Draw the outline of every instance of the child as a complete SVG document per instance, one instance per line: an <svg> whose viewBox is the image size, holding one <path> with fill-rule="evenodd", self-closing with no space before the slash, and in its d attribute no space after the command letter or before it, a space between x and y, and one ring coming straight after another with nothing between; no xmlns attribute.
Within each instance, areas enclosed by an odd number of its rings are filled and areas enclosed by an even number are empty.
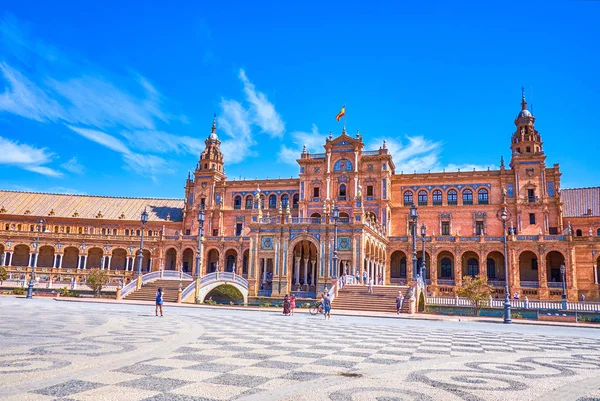
<svg viewBox="0 0 600 401"><path fill-rule="evenodd" d="M156 295L156 306L155 313L157 317L158 315L159 309L161 318L163 315L163 308L162 310L163 303L163 299L164 293L162 287L159 287L157 292Z"/></svg>
<svg viewBox="0 0 600 401"><path fill-rule="evenodd" d="M296 307L296 300L295 295L292 294L290 300L290 305L291 313L292 317L294 315L294 311Z"/></svg>

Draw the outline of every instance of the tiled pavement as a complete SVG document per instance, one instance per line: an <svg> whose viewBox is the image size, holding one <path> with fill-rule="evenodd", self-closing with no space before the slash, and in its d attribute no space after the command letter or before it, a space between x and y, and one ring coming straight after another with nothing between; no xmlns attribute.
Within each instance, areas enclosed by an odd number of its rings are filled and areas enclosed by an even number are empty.
<svg viewBox="0 0 600 401"><path fill-rule="evenodd" d="M70 333L74 342L65 344L64 338L46 344L42 337L19 355L33 360L37 357L50 356L59 362L75 364L90 359L115 359L114 367L98 369L85 365L85 369L73 370L62 377L57 376L16 392L5 391L5 395L21 400L181 400L282 399L302 388L300 399L308 394L315 400L322 387L317 384L326 381L334 388L338 380L349 380L344 375L373 373L373 382L399 370L409 379L408 373L426 375L431 373L413 369L438 367L447 361L460 361L468 366L469 361L487 358L487 363L514 364L535 363L521 358L530 355L549 357L563 355L572 362L568 366L578 365L577 355L595 355L597 360L582 362L600 370L600 339L587 337L558 338L549 332L506 333L492 330L461 330L438 327L420 327L416 321L405 324L384 324L336 321L326 322L309 316L295 317L255 313L239 313L221 314L210 311L181 313L176 320L169 321L142 316L121 307L123 316L128 318L125 328L111 327L109 316L103 324L73 324L79 334ZM185 329L176 325L184 319L202 327L200 335L186 335ZM354 399L352 394L345 395L339 392L328 394L326 399ZM0 377L9 370L6 359L0 359ZM10 384L0 382L0 399L4 388L10 389ZM97 349L89 349L99 338L103 345ZM46 334L51 336L57 333L48 325ZM99 328L99 333L90 336L86 331ZM17 379L19 366L13 366L13 377ZM119 357L131 354L130 364ZM71 308L82 311L87 305L81 304ZM441 387L430 384L431 391L440 391ZM399 399L372 396L363 399ZM49 366L37 361L35 366ZM111 306L94 306L103 310ZM292 389L287 393L276 393L286 389ZM56 370L73 368L57 366ZM540 379L549 372L540 372Z"/></svg>

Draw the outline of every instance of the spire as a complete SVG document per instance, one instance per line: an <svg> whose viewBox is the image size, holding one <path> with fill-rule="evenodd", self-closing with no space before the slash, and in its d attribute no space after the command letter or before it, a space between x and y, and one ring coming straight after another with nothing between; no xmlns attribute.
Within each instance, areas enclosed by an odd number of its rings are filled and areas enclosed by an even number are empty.
<svg viewBox="0 0 600 401"><path fill-rule="evenodd" d="M503 168L505 167L504 163L504 159L503 156L501 156L500 161L500 167Z"/></svg>
<svg viewBox="0 0 600 401"><path fill-rule="evenodd" d="M522 103L521 101L522 110L526 110L527 103L525 97L525 91L523 85L522 88Z"/></svg>
<svg viewBox="0 0 600 401"><path fill-rule="evenodd" d="M214 133L216 133L216 113L214 113L213 118L212 128L211 132Z"/></svg>

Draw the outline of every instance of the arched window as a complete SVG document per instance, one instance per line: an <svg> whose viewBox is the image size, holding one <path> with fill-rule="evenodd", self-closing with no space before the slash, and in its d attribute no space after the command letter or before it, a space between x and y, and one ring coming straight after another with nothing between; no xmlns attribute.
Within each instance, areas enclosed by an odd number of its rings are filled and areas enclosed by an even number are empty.
<svg viewBox="0 0 600 401"><path fill-rule="evenodd" d="M253 207L253 197L252 195L248 195L245 200L245 209L252 209Z"/></svg>
<svg viewBox="0 0 600 401"><path fill-rule="evenodd" d="M443 258L441 262L441 278L444 279L451 279L452 277L453 268L451 260L448 258Z"/></svg>
<svg viewBox="0 0 600 401"><path fill-rule="evenodd" d="M470 258L467 263L467 267L468 275L473 277L477 276L479 272L477 259L473 258Z"/></svg>
<svg viewBox="0 0 600 401"><path fill-rule="evenodd" d="M30 231L33 232L34 230L34 225L30 225Z"/></svg>
<svg viewBox="0 0 600 401"><path fill-rule="evenodd" d="M487 274L488 280L492 280L496 279L496 275L495 262L493 259L487 259Z"/></svg>
<svg viewBox="0 0 600 401"><path fill-rule="evenodd" d="M473 203L473 192L469 189L465 189L463 192L462 196L463 200L463 205L472 205Z"/></svg>
<svg viewBox="0 0 600 401"><path fill-rule="evenodd" d="M136 236L140 236L141 234L140 230L136 230Z"/></svg>
<svg viewBox="0 0 600 401"><path fill-rule="evenodd" d="M312 213L310 217L312 222L316 223L320 223L321 219L321 215L318 213Z"/></svg>
<svg viewBox="0 0 600 401"><path fill-rule="evenodd" d="M70 232L70 227L66 227L65 231L68 235Z"/></svg>
<svg viewBox="0 0 600 401"><path fill-rule="evenodd" d="M413 195L412 191L407 191L405 192L404 193L404 206L409 206L413 204Z"/></svg>
<svg viewBox="0 0 600 401"><path fill-rule="evenodd" d="M269 197L269 209L276 209L277 205L277 198L275 194L271 194Z"/></svg>
<svg viewBox="0 0 600 401"><path fill-rule="evenodd" d="M448 199L448 205L457 205L457 191L453 189L449 190L447 195Z"/></svg>
<svg viewBox="0 0 600 401"><path fill-rule="evenodd" d="M116 236L117 234L117 229L113 229L113 235Z"/></svg>
<svg viewBox="0 0 600 401"><path fill-rule="evenodd" d="M59 232L59 226L55 226L54 228L54 232L57 233ZM8 230L8 225L6 225L6 230Z"/></svg>
<svg viewBox="0 0 600 401"><path fill-rule="evenodd" d="M336 161L334 165L334 172L345 172L343 171L351 172L353 169L352 163L349 160L345 159L341 159L337 161Z"/></svg>
<svg viewBox="0 0 600 401"><path fill-rule="evenodd" d="M242 197L239 195L238 195L234 197L234 209L238 210L241 209L242 203Z"/></svg>
<svg viewBox="0 0 600 401"><path fill-rule="evenodd" d="M597 231L597 236L600 236L600 228L598 228Z"/></svg>
<svg viewBox="0 0 600 401"><path fill-rule="evenodd" d="M106 229L104 228L102 228L101 233L102 231L102 235L106 235Z"/></svg>
<svg viewBox="0 0 600 401"><path fill-rule="evenodd" d="M148 236L151 237L152 237L153 234L152 230L148 230Z"/></svg>
<svg viewBox="0 0 600 401"><path fill-rule="evenodd" d="M486 189L480 189L478 192L478 204L482 205L486 205L489 203L488 194L488 190Z"/></svg>
<svg viewBox="0 0 600 401"><path fill-rule="evenodd" d="M339 187L339 200L346 200L346 186L345 184L341 184Z"/></svg>
<svg viewBox="0 0 600 401"><path fill-rule="evenodd" d="M442 192L439 190L434 190L432 195L433 205L436 206L442 205Z"/></svg>
<svg viewBox="0 0 600 401"><path fill-rule="evenodd" d="M428 195L426 191L424 190L422 190L418 192L418 205L421 206L427 206L428 200Z"/></svg>
<svg viewBox="0 0 600 401"><path fill-rule="evenodd" d="M125 235L128 236L129 236L129 229L126 229L125 231Z"/></svg>
<svg viewBox="0 0 600 401"><path fill-rule="evenodd" d="M581 237L582 235L582 231L581 229L577 229L576 231L576 235L577 237Z"/></svg>
<svg viewBox="0 0 600 401"><path fill-rule="evenodd" d="M293 201L292 203L293 209L298 209L299 205L299 194L294 194L293 197Z"/></svg>
<svg viewBox="0 0 600 401"><path fill-rule="evenodd" d="M281 197L281 200L282 208L287 208L287 207L289 203L289 195L285 194L284 193Z"/></svg>

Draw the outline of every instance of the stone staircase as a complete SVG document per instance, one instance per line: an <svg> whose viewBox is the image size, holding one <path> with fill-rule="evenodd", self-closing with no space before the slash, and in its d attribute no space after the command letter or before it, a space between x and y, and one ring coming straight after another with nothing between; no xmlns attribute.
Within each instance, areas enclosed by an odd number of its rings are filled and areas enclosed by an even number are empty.
<svg viewBox="0 0 600 401"><path fill-rule="evenodd" d="M396 297L401 290L404 297L401 313L408 313L409 301L408 293L409 287L405 286L373 286L373 294L368 294L368 286L358 285L346 285L338 292L338 296L334 300L332 306L332 310L348 310L365 311L388 312L396 312Z"/></svg>
<svg viewBox="0 0 600 401"><path fill-rule="evenodd" d="M129 293L125 298L127 300L131 300L156 301L156 293L159 287L163 287L164 294L163 298L165 302L176 302L177 300L180 280L156 280L145 284L138 290L135 290ZM192 281L190 280L181 280L183 291Z"/></svg>

